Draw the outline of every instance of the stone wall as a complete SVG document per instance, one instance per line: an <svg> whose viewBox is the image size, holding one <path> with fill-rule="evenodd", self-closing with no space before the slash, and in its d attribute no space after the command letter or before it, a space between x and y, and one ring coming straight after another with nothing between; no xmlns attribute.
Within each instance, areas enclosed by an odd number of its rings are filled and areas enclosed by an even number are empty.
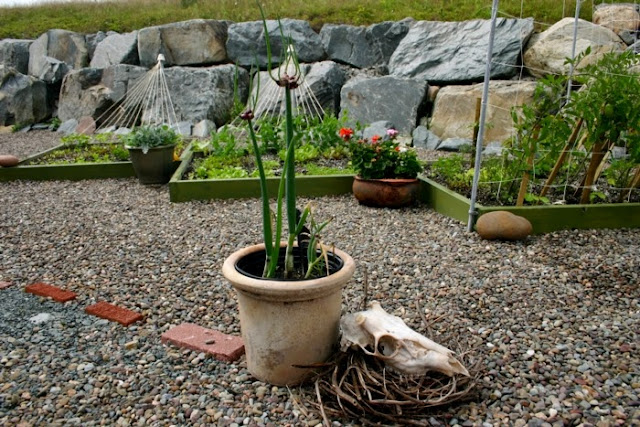
<svg viewBox="0 0 640 427"><path fill-rule="evenodd" d="M125 94L127 89L155 63L159 54L164 54L167 80L179 120L195 123L203 120L220 126L228 121L236 79L239 97L246 102L249 90L249 71L257 64L263 71L267 66L264 27L261 21L235 23L227 21L198 19L145 28L125 34L101 33L85 35L52 28L35 40L0 39L0 126L34 123L56 116L65 121L91 115L95 119ZM365 27L327 24L317 34L305 20L283 19L281 23L284 34L293 41L312 91L326 109L338 114L348 111L350 119L366 124L383 121L406 135L414 134L416 143L437 147L443 138L471 139L476 98L481 96L490 21L440 22L406 20L379 23ZM502 141L511 134L510 108L531 100L533 80L546 74L567 72L563 59L570 55L574 19L566 17L542 33L534 34L534 20L498 18L491 71L490 124L486 142ZM637 36L640 25L638 6L625 5L601 5L594 13L594 23L581 20L578 27L578 54L590 46L591 54L587 61L594 61L604 52L638 49ZM267 21L273 51L278 53L284 44L277 21ZM241 68L236 74L234 63ZM277 54L272 65L277 65Z"/></svg>

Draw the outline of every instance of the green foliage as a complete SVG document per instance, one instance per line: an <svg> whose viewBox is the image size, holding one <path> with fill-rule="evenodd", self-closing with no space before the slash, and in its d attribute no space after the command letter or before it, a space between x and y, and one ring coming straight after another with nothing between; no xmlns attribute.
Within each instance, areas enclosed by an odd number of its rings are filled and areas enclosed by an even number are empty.
<svg viewBox="0 0 640 427"><path fill-rule="evenodd" d="M624 158L622 159L613 159L608 167L603 171L603 175L609 184L618 188L629 188L634 170L638 165L638 161L631 158Z"/></svg>
<svg viewBox="0 0 640 427"><path fill-rule="evenodd" d="M63 148L54 151L32 162L31 164L72 164L95 163L120 162L129 160L129 153L121 143L116 143L98 144L90 143L90 139L78 138L78 135L71 135L64 138L66 141ZM72 141L79 140L77 144Z"/></svg>
<svg viewBox="0 0 640 427"><path fill-rule="evenodd" d="M356 174L352 167L341 168L335 167L325 166L321 166L313 163L309 163L305 165L308 175L315 175L313 176L322 175L333 175L352 174Z"/></svg>
<svg viewBox="0 0 640 427"><path fill-rule="evenodd" d="M57 117L53 117L50 121L50 126L51 130L55 131L59 128L61 124L61 120Z"/></svg>
<svg viewBox="0 0 640 427"><path fill-rule="evenodd" d="M53 28L66 29L82 33L93 33L100 31L128 32L150 26L198 18L231 20L235 22L250 21L261 19L253 0L226 0L208 1L186 0L115 0L106 2L68 2L26 7L0 8L0 38L23 38L34 39L47 30ZM457 21L490 17L491 8L490 2L479 2L471 0L428 2L412 0L401 2L386 0L319 0L312 2L302 2L291 0L266 0L261 3L271 12L267 18L285 17L309 20L315 30L319 30L324 23L337 23L357 25L367 25L384 21L397 21L410 16L418 20ZM563 3L552 0L539 0L522 3L518 0L502 0L499 9L507 15L520 16L522 7L522 16L533 17L536 22L552 24L563 18ZM591 20L592 3L584 2L581 9L581 18Z"/></svg>
<svg viewBox="0 0 640 427"><path fill-rule="evenodd" d="M430 165L429 171L431 176L445 183L450 188L455 191L464 191L469 185L470 181L469 181L466 173L469 163L461 154L454 154L453 155L439 158Z"/></svg>
<svg viewBox="0 0 640 427"><path fill-rule="evenodd" d="M67 135L61 138L62 144L66 146L74 146L83 148L88 147L91 142L91 138L89 135L81 134L77 134L73 134Z"/></svg>
<svg viewBox="0 0 640 427"><path fill-rule="evenodd" d="M124 137L125 145L131 147L141 148L144 154L146 154L150 148L179 144L181 137L174 130L165 125L163 126L142 126L135 129L130 133Z"/></svg>
<svg viewBox="0 0 640 427"><path fill-rule="evenodd" d="M17 123L11 126L11 132L14 133L19 131L24 128L25 128L30 125L27 123Z"/></svg>

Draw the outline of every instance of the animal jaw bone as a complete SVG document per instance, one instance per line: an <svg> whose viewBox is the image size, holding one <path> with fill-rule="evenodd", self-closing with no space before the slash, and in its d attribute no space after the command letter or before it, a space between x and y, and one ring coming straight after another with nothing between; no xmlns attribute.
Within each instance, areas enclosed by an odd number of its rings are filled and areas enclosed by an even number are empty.
<svg viewBox="0 0 640 427"><path fill-rule="evenodd" d="M454 352L447 348L427 338L408 327L401 318L387 313L378 302L372 302L369 310L345 315L341 318L340 324L342 332L341 345L341 350L344 351L351 347L358 347L367 354L377 357L385 361L386 365L397 371L412 375L422 375L431 370L439 372L451 377L456 374L469 375L468 371L454 356Z"/></svg>

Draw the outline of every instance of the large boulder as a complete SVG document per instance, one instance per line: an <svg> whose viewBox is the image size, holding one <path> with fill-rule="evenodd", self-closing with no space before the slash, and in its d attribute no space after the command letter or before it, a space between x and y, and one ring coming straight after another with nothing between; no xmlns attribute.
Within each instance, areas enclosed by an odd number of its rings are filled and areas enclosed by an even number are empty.
<svg viewBox="0 0 640 427"><path fill-rule="evenodd" d="M13 68L22 74L28 74L29 52L29 47L33 41L32 40L12 39L0 40L0 65Z"/></svg>
<svg viewBox="0 0 640 427"><path fill-rule="evenodd" d="M45 83L33 77L20 73L14 68L0 65L0 126L4 126L16 124L27 124L36 123L45 119L50 116L51 112L48 106L47 97L47 89Z"/></svg>
<svg viewBox="0 0 640 427"><path fill-rule="evenodd" d="M388 21L366 27L346 25L327 24L322 27L320 34L324 48L327 53L329 59L358 68L386 67L392 54L410 29L407 21L395 22Z"/></svg>
<svg viewBox="0 0 640 427"><path fill-rule="evenodd" d="M279 66L284 41L282 35L286 38L291 38L294 45L300 62L315 62L323 60L326 55L319 35L315 33L307 21L290 19L284 19L280 21L267 19L266 24L271 44L272 65ZM251 67L257 64L262 70L268 66L268 60L263 23L262 21L252 21L250 22L236 23L229 25L228 36L226 47L228 56L231 61L243 67ZM279 21L282 27L280 29Z"/></svg>
<svg viewBox="0 0 640 427"><path fill-rule="evenodd" d="M490 20L473 20L461 22L444 22L420 21L413 24L389 60L389 74L399 77L421 79L433 84L441 83L445 84L471 82L484 80L490 28ZM533 32L534 28L532 19L509 19L499 18L496 23L496 28L491 69L492 78L498 79L511 77L517 74L521 49Z"/></svg>
<svg viewBox="0 0 640 427"><path fill-rule="evenodd" d="M312 64L300 64L300 69L304 76L303 82L299 87L292 91L294 105L300 106L315 115L318 103L323 110L334 112L339 112L340 92L346 78L343 70L335 63L331 61L323 61ZM255 116L259 117L265 114L275 115L284 114L284 89L277 86L266 71L258 73L259 85L254 83L251 96L253 100L257 94L259 100L254 109ZM283 65L281 73L286 71ZM273 70L276 75L277 71Z"/></svg>
<svg viewBox="0 0 640 427"><path fill-rule="evenodd" d="M571 57L575 18L564 18L530 40L524 56L524 64L532 75L539 77L550 74L568 74L570 67L565 63L566 59ZM584 52L588 47L592 50L578 65L578 69L587 65L595 63L606 53L623 51L626 47L618 35L609 29L580 19L577 27L576 56Z"/></svg>
<svg viewBox="0 0 640 427"><path fill-rule="evenodd" d="M483 83L474 85L452 86L442 87L438 92L432 112L430 124L430 129L441 138L445 139L454 137L471 139L473 135L473 127L476 120L475 112L477 100L482 98ZM489 87L489 98L487 108L486 123L484 141L503 141L511 136L514 131L511 114L512 108L531 103L536 85L535 81L491 81Z"/></svg>
<svg viewBox="0 0 640 427"><path fill-rule="evenodd" d="M124 34L113 34L108 36L98 43L90 63L90 68L106 68L112 65L125 64L137 65L138 61L137 38L137 31Z"/></svg>
<svg viewBox="0 0 640 427"><path fill-rule="evenodd" d="M228 64L203 68L173 67L166 70L167 83L178 121L189 121L194 123L207 119L212 121L219 127L228 122L230 118L229 114L234 102L234 87L237 73L237 95L241 102L245 102L248 96L249 74L246 70Z"/></svg>
<svg viewBox="0 0 640 427"><path fill-rule="evenodd" d="M640 30L640 6L636 4L600 4L597 5L592 18L594 23L605 27L613 31L621 37L628 44L632 44L634 39L633 33Z"/></svg>
<svg viewBox="0 0 640 427"><path fill-rule="evenodd" d="M62 80L62 78L70 69L79 69L87 66L88 62L88 50L84 35L65 30L54 29L48 31L43 34L30 45L29 50L29 59L28 74L49 83L56 83Z"/></svg>
<svg viewBox="0 0 640 427"><path fill-rule="evenodd" d="M419 114L425 105L427 92L427 83L419 80L402 78L391 76L367 78L363 77L351 79L343 87L341 93L341 114L347 114L350 123L359 122L366 125L381 120L386 120L392 123L400 133L410 134L416 126Z"/></svg>
<svg viewBox="0 0 640 427"><path fill-rule="evenodd" d="M105 117L101 117L114 103L124 98L128 90L134 87L139 78L143 76L147 70L143 68L129 65L117 65L104 69L86 68L70 72L65 78L61 88L58 110L58 118L64 122L71 119L76 119L86 116L92 117L100 124Z"/></svg>
<svg viewBox="0 0 640 427"><path fill-rule="evenodd" d="M500 240L508 240L512 241L519 240L523 240L533 232L531 223L526 218L519 216L507 211L494 211L483 214L479 217L476 223L476 230L482 239L491 240L497 239Z"/></svg>
<svg viewBox="0 0 640 427"><path fill-rule="evenodd" d="M163 54L167 65L207 65L226 62L227 56L225 45L227 34L228 22L215 20L196 19L185 21L158 26L144 28L138 31L138 49L140 64L145 67L149 68L156 64L158 55Z"/></svg>

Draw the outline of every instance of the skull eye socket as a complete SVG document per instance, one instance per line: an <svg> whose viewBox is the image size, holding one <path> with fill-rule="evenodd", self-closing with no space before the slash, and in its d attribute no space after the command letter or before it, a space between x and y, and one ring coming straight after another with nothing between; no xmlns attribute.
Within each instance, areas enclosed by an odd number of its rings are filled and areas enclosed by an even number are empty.
<svg viewBox="0 0 640 427"><path fill-rule="evenodd" d="M380 337L377 348L378 352L386 356L390 356L394 354L397 350L398 346L396 340L392 336L386 335L381 337Z"/></svg>

